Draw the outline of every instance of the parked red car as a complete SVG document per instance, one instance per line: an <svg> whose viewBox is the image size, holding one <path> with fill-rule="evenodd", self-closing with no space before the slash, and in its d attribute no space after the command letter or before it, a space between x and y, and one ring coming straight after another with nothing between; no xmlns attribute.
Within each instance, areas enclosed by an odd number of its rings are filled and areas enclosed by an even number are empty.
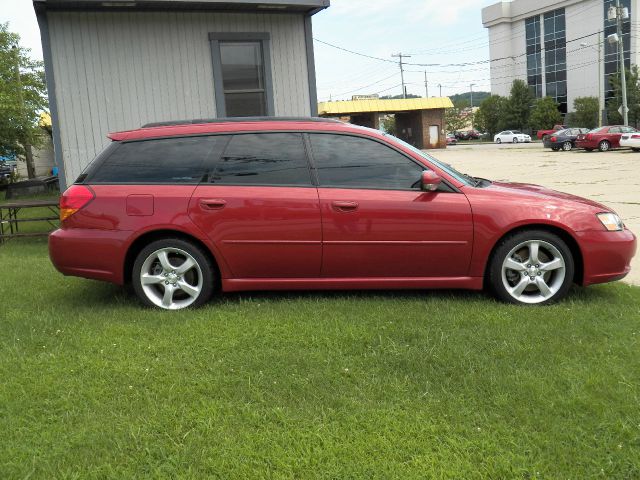
<svg viewBox="0 0 640 480"><path fill-rule="evenodd" d="M573 282L584 286L622 279L630 270L630 262L636 250L636 238L610 208L592 201L532 185L501 183L467 176L406 143L378 131L333 121L304 119L245 119L206 122L150 125L137 130L111 134L111 143L60 198L61 227L49 237L50 256L57 269L65 274L123 284L129 282L145 304L170 310L202 305L217 291L340 289L491 289L502 301L525 304L544 304L564 298Z"/></svg>
<svg viewBox="0 0 640 480"><path fill-rule="evenodd" d="M537 138L540 140L544 140L546 136L549 136L556 132L569 128L568 126L564 125L554 125L553 129L547 130L541 130L537 131Z"/></svg>
<svg viewBox="0 0 640 480"><path fill-rule="evenodd" d="M597 149L603 152L611 149L620 147L620 139L623 133L633 133L638 131L635 128L627 126L604 126L606 127L597 128L586 134L578 135L575 143L577 148L582 148L588 151L592 151Z"/></svg>

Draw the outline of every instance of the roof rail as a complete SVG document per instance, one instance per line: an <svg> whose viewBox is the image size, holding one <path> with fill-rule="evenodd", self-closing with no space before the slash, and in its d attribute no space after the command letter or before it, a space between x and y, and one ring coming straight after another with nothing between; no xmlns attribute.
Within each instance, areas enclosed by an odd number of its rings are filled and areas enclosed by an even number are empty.
<svg viewBox="0 0 640 480"><path fill-rule="evenodd" d="M205 119L182 120L158 122L144 124L141 128L146 128L163 127L185 125L219 123L265 122L292 121L306 122L329 123L343 123L338 120L326 118L314 117L233 117L229 118Z"/></svg>

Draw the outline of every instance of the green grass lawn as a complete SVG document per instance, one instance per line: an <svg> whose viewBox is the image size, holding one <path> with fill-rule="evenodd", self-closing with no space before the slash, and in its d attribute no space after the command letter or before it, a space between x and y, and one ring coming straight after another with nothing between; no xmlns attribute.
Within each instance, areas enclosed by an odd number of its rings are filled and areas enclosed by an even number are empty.
<svg viewBox="0 0 640 480"><path fill-rule="evenodd" d="M242 294L225 295L201 310L172 313L141 308L133 296L116 286L58 275L49 262L44 239L0 245L0 479L183 478L203 479L289 478L614 479L640 479L640 289L621 284L574 290L569 300L554 307L536 308L503 306L481 294L451 292Z"/></svg>

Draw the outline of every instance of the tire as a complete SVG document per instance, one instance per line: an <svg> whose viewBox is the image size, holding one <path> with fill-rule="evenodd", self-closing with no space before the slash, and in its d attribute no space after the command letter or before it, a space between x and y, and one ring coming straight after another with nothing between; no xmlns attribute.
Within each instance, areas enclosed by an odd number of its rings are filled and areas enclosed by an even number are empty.
<svg viewBox="0 0 640 480"><path fill-rule="evenodd" d="M556 146L550 148L552 149L552 150L556 152L560 150L560 147L554 147Z"/></svg>
<svg viewBox="0 0 640 480"><path fill-rule="evenodd" d="M573 145L571 141L565 141L562 145L562 150L566 152L570 151L573 149Z"/></svg>
<svg viewBox="0 0 640 480"><path fill-rule="evenodd" d="M634 152L640 152L640 148L632 148L631 150Z"/></svg>
<svg viewBox="0 0 640 480"><path fill-rule="evenodd" d="M610 150L611 146L610 142L606 140L604 140L599 143L598 148L600 152L605 152Z"/></svg>
<svg viewBox="0 0 640 480"><path fill-rule="evenodd" d="M512 143L517 144L518 142L518 140L515 136L512 141Z"/></svg>
<svg viewBox="0 0 640 480"><path fill-rule="evenodd" d="M503 302L522 305L545 305L557 302L566 296L573 282L575 268L573 256L567 245L558 235L542 230L526 230L507 236L495 248L488 266L487 285L496 297ZM533 244L538 244L538 253L532 262L531 259Z"/></svg>
<svg viewBox="0 0 640 480"><path fill-rule="evenodd" d="M150 243L138 254L134 263L132 274L132 283L135 293L145 306L171 310L179 310L190 307L195 308L200 307L211 299L216 285L215 269L209 256L199 247L191 242L176 238L167 238ZM190 267L184 271L180 270L189 262ZM147 281L143 285L142 277L147 277ZM166 292L170 287L170 297Z"/></svg>
<svg viewBox="0 0 640 480"><path fill-rule="evenodd" d="M501 144L502 142L500 138L499 137L496 141L497 144Z"/></svg>

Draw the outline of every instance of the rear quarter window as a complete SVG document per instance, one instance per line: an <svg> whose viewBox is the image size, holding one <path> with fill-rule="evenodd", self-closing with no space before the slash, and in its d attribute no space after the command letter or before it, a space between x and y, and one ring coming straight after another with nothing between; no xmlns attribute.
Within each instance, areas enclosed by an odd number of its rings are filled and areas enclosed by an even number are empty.
<svg viewBox="0 0 640 480"><path fill-rule="evenodd" d="M205 162L213 155L218 154L225 141L223 138L211 136L185 137L165 139L154 139L121 143L89 173L87 181L91 183L176 184L188 184L199 183L203 178L205 171Z"/></svg>

